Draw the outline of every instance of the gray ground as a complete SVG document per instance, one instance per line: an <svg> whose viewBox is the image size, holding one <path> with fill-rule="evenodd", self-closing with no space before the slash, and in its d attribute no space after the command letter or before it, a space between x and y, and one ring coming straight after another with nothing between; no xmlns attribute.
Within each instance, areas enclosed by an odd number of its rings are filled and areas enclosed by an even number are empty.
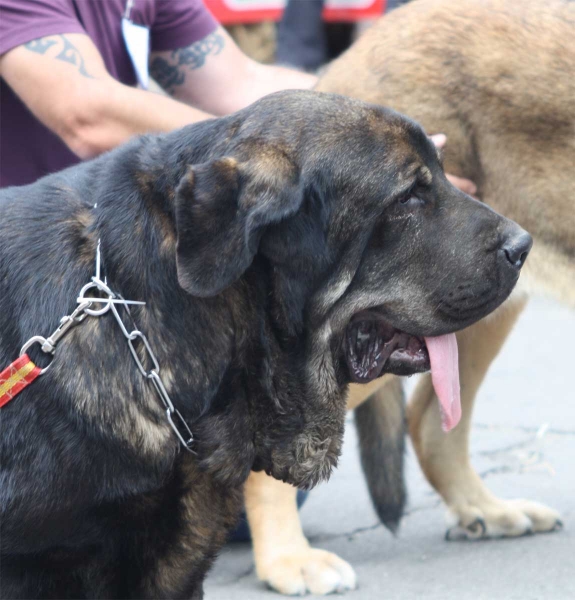
<svg viewBox="0 0 575 600"><path fill-rule="evenodd" d="M448 600L542 599L559 600L575 599L575 393L572 381L575 374L575 313L547 300L535 299L530 304L490 373L477 402L472 437L473 463L495 494L508 498L522 497L540 501L560 511L566 527L561 532L509 540L469 542L446 542L443 538L445 531L445 508L424 479L410 449L407 470L410 501L398 538L394 539L377 521L369 500L359 465L354 427L348 423L346 442L340 466L329 482L314 490L301 512L304 530L314 545L335 552L353 565L358 576L359 588L347 594L350 600ZM232 544L225 548L208 578L205 589L207 600L273 600L281 597L263 586L255 576L249 544Z"/></svg>

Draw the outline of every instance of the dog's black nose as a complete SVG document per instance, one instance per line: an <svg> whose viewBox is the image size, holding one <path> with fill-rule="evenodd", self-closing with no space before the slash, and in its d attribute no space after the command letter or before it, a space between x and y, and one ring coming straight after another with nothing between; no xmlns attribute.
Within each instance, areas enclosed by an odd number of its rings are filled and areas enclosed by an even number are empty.
<svg viewBox="0 0 575 600"><path fill-rule="evenodd" d="M531 249L533 242L532 237L525 231L519 228L519 232L511 235L506 239L502 248L508 262L517 269L521 269Z"/></svg>

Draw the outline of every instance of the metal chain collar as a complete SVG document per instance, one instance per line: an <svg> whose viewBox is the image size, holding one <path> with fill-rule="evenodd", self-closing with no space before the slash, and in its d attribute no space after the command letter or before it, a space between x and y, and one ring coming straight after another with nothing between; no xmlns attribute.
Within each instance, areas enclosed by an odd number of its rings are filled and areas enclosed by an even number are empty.
<svg viewBox="0 0 575 600"><path fill-rule="evenodd" d="M96 274L91 279L90 283L83 286L77 299L78 307L70 314L61 319L59 327L47 338L40 336L34 336L25 343L20 352L20 357L35 343L40 343L42 352L54 356L58 342L71 328L79 324L88 316L99 317L111 311L128 343L128 347L141 374L152 383L165 409L168 423L186 450L194 454L192 447L194 440L192 432L181 414L174 406L160 376L160 366L146 336L137 329L130 331L125 325L116 307L117 304L123 305L135 326L135 324L128 305L145 305L145 302L125 300L119 294L115 294L100 277L100 242L98 242L96 257ZM139 338L153 368L147 370L138 355L134 343ZM85 296L91 290L104 294L108 297ZM40 374L44 374L52 364L42 369ZM96 309L91 307L98 304L104 307Z"/></svg>

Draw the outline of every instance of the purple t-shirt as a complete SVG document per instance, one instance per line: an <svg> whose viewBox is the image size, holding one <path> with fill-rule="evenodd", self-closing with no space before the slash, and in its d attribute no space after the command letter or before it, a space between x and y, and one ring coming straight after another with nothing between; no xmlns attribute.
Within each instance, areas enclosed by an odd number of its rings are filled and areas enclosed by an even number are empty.
<svg viewBox="0 0 575 600"><path fill-rule="evenodd" d="M136 76L122 36L121 19L125 11L127 0L0 0L0 55L16 47L46 36L70 33L87 34L99 50L110 74L122 83L132 85L136 84ZM79 162L77 158L58 137L36 119L5 82L0 77L0 187L28 184L45 175ZM150 27L150 51L164 51L185 47L205 37L217 27L217 23L200 0L135 0L129 17L134 23Z"/></svg>

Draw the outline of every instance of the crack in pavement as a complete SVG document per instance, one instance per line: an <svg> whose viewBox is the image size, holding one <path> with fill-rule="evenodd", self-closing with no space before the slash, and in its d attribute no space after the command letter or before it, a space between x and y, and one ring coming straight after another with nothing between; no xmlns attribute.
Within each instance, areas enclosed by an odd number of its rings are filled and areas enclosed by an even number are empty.
<svg viewBox="0 0 575 600"><path fill-rule="evenodd" d="M529 438L529 439L518 442L499 448L488 450L479 451L479 454L485 456L495 456L501 454L509 453L518 450L527 448L530 446L538 444L540 440L535 438ZM537 452L537 449L532 449L531 452Z"/></svg>
<svg viewBox="0 0 575 600"><path fill-rule="evenodd" d="M480 451L476 454L492 458L521 450L527 450L531 456L537 456L540 460L544 460L543 454L535 448L545 437L549 435L568 436L575 436L575 430L567 430L552 428L547 426L537 427L499 425L480 423L474 423L473 427L484 431L488 430L500 432L511 431L520 431L530 435L527 439L496 449ZM385 528L383 524L379 522L371 525L358 527L351 530L338 533L323 533L307 536L308 540L314 545L346 538L351 540L361 535ZM526 466L518 457L516 465L501 464L477 473L482 480L494 475L514 473L515 474L523 474ZM444 505L442 499L438 496L436 491L429 489L427 493L436 497L434 502L412 507L405 511L402 518L405 519L419 512L436 509ZM249 577L253 576L256 570L252 564L249 568L230 579L225 585L236 584ZM528 450L529 446L536 446L532 449Z"/></svg>
<svg viewBox="0 0 575 600"><path fill-rule="evenodd" d="M344 532L331 534L322 534L307 536L309 541L315 544L317 542L333 541L334 540L347 537L351 538L354 536L369 532L383 527L383 523L377 523L370 526L359 527L348 532Z"/></svg>
<svg viewBox="0 0 575 600"><path fill-rule="evenodd" d="M498 462L499 464L478 473L482 479L489 476L506 473L522 474L535 468L544 468L552 474L556 473L551 463L546 459L543 447L545 438L549 433L549 428L545 425L538 429L535 435L531 435L526 439L498 448L480 451L476 454Z"/></svg>
<svg viewBox="0 0 575 600"><path fill-rule="evenodd" d="M352 539L357 536L362 534L371 532L384 527L382 523L377 523L370 526L364 526L356 528L350 531L330 534L320 534L308 536L309 542L316 543L327 542L343 538L347 538ZM508 464L503 464L478 472L482 480L494 475L507 474L511 473L518 474L524 474L533 464L526 463L518 460L517 464L512 465ZM436 496L435 502L419 506L415 506L408 509L403 513L402 520L414 514L422 511L435 509L445 505L435 490L429 489L426 494ZM507 446L501 449L480 452L481 455L494 456L520 449L538 442L540 438L533 437L533 438ZM529 454L531 458L536 457L539 465L544 466L545 462L543 454L536 450L532 450ZM551 429L546 432L550 433ZM535 432L539 430L532 430Z"/></svg>
<svg viewBox="0 0 575 600"><path fill-rule="evenodd" d="M517 470L508 465L502 465L495 467L491 468L478 473L481 479L484 479L492 475L505 474L515 472ZM520 474L519 468L516 472Z"/></svg>
<svg viewBox="0 0 575 600"><path fill-rule="evenodd" d="M343 532L330 534L319 534L307 536L309 541L314 543L319 542L331 541L346 537L351 539L355 536L374 531L385 526L381 523L376 523L372 525L359 527L347 532ZM416 513L437 508L443 504L442 500L438 498L436 502L421 506L413 507L405 511L402 517L404 519Z"/></svg>
<svg viewBox="0 0 575 600"><path fill-rule="evenodd" d="M380 529L384 528L383 523L376 523L369 526L358 527L350 531L331 534L307 535L308 541L314 546L318 543L328 542L343 538L353 539L354 537ZM253 563L248 569L232 577L227 581L218 585L227 586L239 583L245 578L252 577L255 573L255 568ZM405 511L402 517L404 519L416 513L426 510L435 509L443 503L439 498L436 502L424 506L414 507Z"/></svg>
<svg viewBox="0 0 575 600"><path fill-rule="evenodd" d="M522 475L534 466L534 462L543 467L546 463L543 453L536 449L532 449L528 452L530 460L516 458L512 464L502 464L477 472L482 480L491 476L510 473ZM370 526L362 526L349 531L330 534L320 534L309 536L310 542L317 543L328 542L343 538L351 539L362 534L371 532L384 527L380 522ZM534 436L526 440L497 449L479 452L479 454L493 458L511 452L526 448L531 445L537 445L543 438ZM421 511L435 509L445 505L435 490L429 489L426 494L436 496L435 502L419 506L412 507L404 512L403 519ZM539 432L541 428L529 431L535 433ZM546 429L545 435L549 434L553 430Z"/></svg>
<svg viewBox="0 0 575 600"><path fill-rule="evenodd" d="M250 568L236 576L232 579L231 578L230 583L239 583L244 579L253 575L255 571L254 565L253 564Z"/></svg>
<svg viewBox="0 0 575 600"><path fill-rule="evenodd" d="M519 431L536 434L541 430L541 427L517 426L477 423L473 423L471 428L476 428L484 430L511 431ZM546 434L575 436L575 430L567 429L559 429L550 427L546 429Z"/></svg>

